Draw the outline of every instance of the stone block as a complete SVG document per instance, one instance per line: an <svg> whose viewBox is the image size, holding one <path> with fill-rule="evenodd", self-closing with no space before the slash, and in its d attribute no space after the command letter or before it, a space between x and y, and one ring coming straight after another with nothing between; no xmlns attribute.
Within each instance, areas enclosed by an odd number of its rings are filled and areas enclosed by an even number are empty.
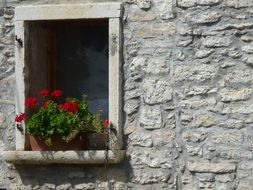
<svg viewBox="0 0 253 190"><path fill-rule="evenodd" d="M127 100L125 103L124 107L124 111L129 115L134 113L137 112L140 105L140 100L138 99L129 99L131 100Z"/></svg>
<svg viewBox="0 0 253 190"><path fill-rule="evenodd" d="M175 142L176 136L176 132L174 130L166 128L162 128L164 129L155 130L157 131L152 131L152 133L153 145L157 147L159 146L162 147L168 145L173 144L174 140Z"/></svg>
<svg viewBox="0 0 253 190"><path fill-rule="evenodd" d="M133 179L135 182L143 184L156 183L166 182L168 179L170 175L170 172L166 169L134 169L133 174Z"/></svg>
<svg viewBox="0 0 253 190"><path fill-rule="evenodd" d="M214 51L213 49L209 50L205 50L204 48L204 50L200 49L202 50L197 50L195 54L195 58L200 59L202 59L210 56Z"/></svg>
<svg viewBox="0 0 253 190"><path fill-rule="evenodd" d="M203 173L227 173L234 172L236 168L236 165L234 163L226 162L220 162L216 163L205 161L196 161L198 160L190 162L192 161L187 162L187 169L192 172Z"/></svg>
<svg viewBox="0 0 253 190"><path fill-rule="evenodd" d="M161 23L155 22L157 23L148 24L144 24L140 25L140 26L135 33L136 37L143 38L162 38L174 35L176 32L176 27L174 22L169 22Z"/></svg>
<svg viewBox="0 0 253 190"><path fill-rule="evenodd" d="M174 163L174 159L177 155L178 154L176 151L172 150L163 150L162 152L153 148L136 148L130 153L131 159L132 166L133 165L144 165L148 166L152 168L172 168Z"/></svg>
<svg viewBox="0 0 253 190"><path fill-rule="evenodd" d="M223 128L232 129L240 129L245 127L244 121L235 119L229 119L225 120L226 121L220 123L219 126Z"/></svg>
<svg viewBox="0 0 253 190"><path fill-rule="evenodd" d="M214 65L209 65L195 64L191 66L187 64L185 65L178 65L172 69L172 74L175 79L173 79L177 82L178 81L188 81L201 82L213 79L217 73L218 72L218 68Z"/></svg>
<svg viewBox="0 0 253 190"><path fill-rule="evenodd" d="M163 127L162 116L161 110L160 106L143 106L145 105L141 106L140 111L139 121L142 126L147 129L158 129Z"/></svg>
<svg viewBox="0 0 253 190"><path fill-rule="evenodd" d="M153 134L149 132L144 129L140 128L138 129L130 135L129 136L130 141L131 139L131 144L134 145L145 147L151 147L153 143L151 134Z"/></svg>
<svg viewBox="0 0 253 190"><path fill-rule="evenodd" d="M156 16L155 12L151 10L147 11L146 11L139 9L134 9L133 11L129 13L127 19L132 22L136 22L149 21L155 20L157 16Z"/></svg>
<svg viewBox="0 0 253 190"><path fill-rule="evenodd" d="M222 89L219 93L219 95L221 99L221 101L225 102L236 101L246 100L250 98L252 94L253 90L249 88L235 89L231 89L226 88Z"/></svg>
<svg viewBox="0 0 253 190"><path fill-rule="evenodd" d="M230 46L233 42L232 38L228 37L206 37L203 41L202 43L205 47L210 48L226 47Z"/></svg>
<svg viewBox="0 0 253 190"><path fill-rule="evenodd" d="M236 8L241 8L253 6L253 2L250 0L224 0L224 2L223 2L225 6Z"/></svg>
<svg viewBox="0 0 253 190"><path fill-rule="evenodd" d="M204 141L207 137L207 133L204 131L188 130L186 132L185 130L182 134L183 139L187 141L188 142L200 142Z"/></svg>
<svg viewBox="0 0 253 190"><path fill-rule="evenodd" d="M151 0L136 0L136 3L138 7L142 9L147 10L151 8Z"/></svg>
<svg viewBox="0 0 253 190"><path fill-rule="evenodd" d="M212 142L219 144L235 145L239 145L243 143L244 137L243 133L237 131L231 132L226 132L218 131L220 132L216 131L218 132L212 134L211 136L210 134Z"/></svg>
<svg viewBox="0 0 253 190"><path fill-rule="evenodd" d="M215 115L207 114L201 114L197 116L196 116L195 120L193 124L194 127L210 127L217 124L218 122L217 117L213 116Z"/></svg>
<svg viewBox="0 0 253 190"><path fill-rule="evenodd" d="M168 81L157 79L152 78L148 78L143 80L143 91L144 91L143 95L144 101L148 104L166 103L167 102L171 100L172 100L172 89Z"/></svg>

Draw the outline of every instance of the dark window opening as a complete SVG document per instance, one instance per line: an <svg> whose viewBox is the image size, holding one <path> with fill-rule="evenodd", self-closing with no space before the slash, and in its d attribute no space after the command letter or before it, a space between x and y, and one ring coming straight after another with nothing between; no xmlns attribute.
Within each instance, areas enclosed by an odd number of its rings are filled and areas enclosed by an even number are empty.
<svg viewBox="0 0 253 190"><path fill-rule="evenodd" d="M30 96L36 94L41 88L56 89L60 89L64 91L65 97L74 97L81 98L84 93L88 96L89 106L91 112L97 112L103 110L102 115L103 118L108 118L108 44L108 19L89 19L91 20L59 21L44 21L28 22L28 52L33 52L33 55L28 54L27 62L29 70L27 77L28 81L31 81L26 89L26 94Z"/></svg>

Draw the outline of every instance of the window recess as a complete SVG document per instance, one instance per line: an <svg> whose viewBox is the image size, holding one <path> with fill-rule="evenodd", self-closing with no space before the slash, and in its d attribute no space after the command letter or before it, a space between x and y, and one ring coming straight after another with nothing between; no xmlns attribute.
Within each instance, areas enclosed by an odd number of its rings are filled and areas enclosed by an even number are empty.
<svg viewBox="0 0 253 190"><path fill-rule="evenodd" d="M90 97L89 102L94 112L100 104L106 111L102 117L109 118L112 128L110 132L109 152L104 150L94 151L66 151L66 154L61 154L61 151L56 151L46 154L42 152L34 153L26 150L26 142L25 131L16 130L16 151L6 151L0 155L7 161L14 163L70 163L69 159L76 163L100 163L107 159L109 163L118 163L123 159L124 151L122 150L122 103L121 99L122 87L122 56L121 27L122 5L119 3L86 3L88 4L56 5L30 5L16 7L15 12L15 28L16 86L16 113L25 112L24 103L25 97L37 93L40 89L45 87L50 89L59 88L66 92L66 96L80 96L83 91Z"/></svg>

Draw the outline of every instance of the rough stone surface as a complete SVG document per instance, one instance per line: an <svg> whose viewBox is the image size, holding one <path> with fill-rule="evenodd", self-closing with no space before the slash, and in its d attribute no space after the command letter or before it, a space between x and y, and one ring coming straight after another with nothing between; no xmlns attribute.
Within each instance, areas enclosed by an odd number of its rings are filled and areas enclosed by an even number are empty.
<svg viewBox="0 0 253 190"><path fill-rule="evenodd" d="M253 186L253 134L252 130L253 116L253 101L252 96L253 76L253 0L116 0L122 3L124 11L122 17L123 51L122 62L123 87L122 91L124 136L124 147L127 153L125 160L120 164L112 166L96 165L39 165L35 167L27 165L15 166L5 163L0 158L0 189L20 190L35 190L46 189L69 190L79 189L92 190L105 190L109 189L120 190L230 190L250 190ZM14 17L15 7L22 4L34 5L41 4L66 4L115 2L108 0L36 0L32 1L10 0L0 1L0 151L14 149L15 137L14 133L15 103L15 94L17 90L15 86L15 48Z"/></svg>
<svg viewBox="0 0 253 190"><path fill-rule="evenodd" d="M169 83L166 81L154 79L145 79L143 83L144 99L144 101L148 104L164 103L169 101L172 100L172 88L171 88Z"/></svg>
<svg viewBox="0 0 253 190"><path fill-rule="evenodd" d="M198 162L188 162L187 165L187 169L188 167L189 171L203 173L203 172L206 173L210 172L211 173L225 173L234 172L236 168L236 165L232 163L225 162L225 163L222 162L218 163L204 162L200 161Z"/></svg>

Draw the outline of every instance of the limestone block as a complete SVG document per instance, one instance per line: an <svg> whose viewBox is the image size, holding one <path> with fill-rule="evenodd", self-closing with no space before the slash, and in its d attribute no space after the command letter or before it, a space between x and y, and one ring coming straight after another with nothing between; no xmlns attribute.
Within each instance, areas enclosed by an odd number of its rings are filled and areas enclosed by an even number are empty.
<svg viewBox="0 0 253 190"><path fill-rule="evenodd" d="M228 119L223 122L218 125L223 128L234 129L240 129L245 127L245 124L243 120L232 119Z"/></svg>
<svg viewBox="0 0 253 190"><path fill-rule="evenodd" d="M235 177L235 174L233 173L231 174L220 174L215 176L215 180L220 182L225 183L234 181Z"/></svg>
<svg viewBox="0 0 253 190"><path fill-rule="evenodd" d="M223 47L227 47L232 44L233 41L232 38L228 37L206 37L202 42L205 47L212 48Z"/></svg>
<svg viewBox="0 0 253 190"><path fill-rule="evenodd" d="M248 29L252 28L253 24L252 22L243 21L241 22L231 23L220 25L219 25L213 30L216 31L220 31L227 30L236 29L241 30Z"/></svg>
<svg viewBox="0 0 253 190"><path fill-rule="evenodd" d="M243 58L243 60L247 65L252 66L253 66L253 59L252 55L245 55Z"/></svg>
<svg viewBox="0 0 253 190"><path fill-rule="evenodd" d="M174 22L166 22L162 23L156 22L157 23L146 24L140 25L140 26L135 33L136 37L143 38L147 38L162 37L160 38L171 36L175 34L176 32L176 27Z"/></svg>
<svg viewBox="0 0 253 190"><path fill-rule="evenodd" d="M182 65L174 67L173 71L172 69L172 74L174 78L175 81L192 81L199 82L203 81L210 80L217 74L218 70L218 68L217 67L213 65L208 65L196 64L191 66L187 65Z"/></svg>
<svg viewBox="0 0 253 190"><path fill-rule="evenodd" d="M67 184L62 184L57 186L56 189L57 190L68 190L72 188L72 187L71 183L65 183Z"/></svg>
<svg viewBox="0 0 253 190"><path fill-rule="evenodd" d="M208 6L215 5L221 2L221 0L178 0L178 6L183 8L187 8L192 7L197 5Z"/></svg>
<svg viewBox="0 0 253 190"><path fill-rule="evenodd" d="M246 45L241 47L242 49L242 51L247 52L245 53L252 54L253 52L253 43L248 44L250 45Z"/></svg>
<svg viewBox="0 0 253 190"><path fill-rule="evenodd" d="M200 5L205 5L206 6L207 5L212 6L210 5L215 5L221 2L223 0L199 0L198 3Z"/></svg>
<svg viewBox="0 0 253 190"><path fill-rule="evenodd" d="M129 136L130 141L131 139L131 144L134 145L145 147L151 147L153 143L151 133L141 128L140 128L130 135Z"/></svg>
<svg viewBox="0 0 253 190"><path fill-rule="evenodd" d="M210 86L205 85L203 86L185 86L185 90L184 91L188 96L197 95L203 95L217 92L217 88L212 87L214 86L208 85Z"/></svg>
<svg viewBox="0 0 253 190"><path fill-rule="evenodd" d="M245 42L252 42L253 40L253 35L251 34L246 34L241 36L241 40Z"/></svg>
<svg viewBox="0 0 253 190"><path fill-rule="evenodd" d="M158 129L163 127L162 116L162 115L161 111L160 106L141 106L140 111L139 121L142 126L147 129Z"/></svg>
<svg viewBox="0 0 253 190"><path fill-rule="evenodd" d="M226 88L222 89L219 93L219 95L221 99L221 101L226 102L235 101L246 100L250 98L252 94L252 89L248 88L238 89L231 89Z"/></svg>
<svg viewBox="0 0 253 190"><path fill-rule="evenodd" d="M206 11L202 12L198 11L199 12L191 12L185 15L185 19L189 22L193 23L194 24L202 24L215 23L219 21L220 21L220 20L222 16L222 14L220 12L216 11Z"/></svg>
<svg viewBox="0 0 253 190"><path fill-rule="evenodd" d="M202 115L198 115L196 118L194 124L193 122L193 126L198 127L209 127L217 124L218 122L217 118L215 116L208 114L200 114Z"/></svg>
<svg viewBox="0 0 253 190"><path fill-rule="evenodd" d="M142 93L140 89L132 89L134 90L126 91L125 94L125 100L134 99L140 97Z"/></svg>
<svg viewBox="0 0 253 190"><path fill-rule="evenodd" d="M145 102L149 104L164 103L169 101L172 100L172 89L168 81L166 81L158 79L150 78L146 78L148 79L144 79L143 84L143 90L144 92L143 97Z"/></svg>
<svg viewBox="0 0 253 190"><path fill-rule="evenodd" d="M207 133L204 131L188 130L186 132L185 130L182 134L183 139L184 139L189 142L199 142L204 141L207 137Z"/></svg>
<svg viewBox="0 0 253 190"><path fill-rule="evenodd" d="M85 183L83 184L79 184L75 185L75 189L78 190L91 190L95 189L95 184L91 183Z"/></svg>
<svg viewBox="0 0 253 190"><path fill-rule="evenodd" d="M0 128L5 128L4 122L5 124L5 118L4 114L0 112Z"/></svg>
<svg viewBox="0 0 253 190"><path fill-rule="evenodd" d="M170 69L169 68L169 64L168 64L166 59L161 57L157 58L152 58L147 61L145 67L144 66L143 71L147 74L169 74Z"/></svg>
<svg viewBox="0 0 253 190"><path fill-rule="evenodd" d="M234 114L238 113L243 114L249 114L253 113L253 105L246 102L247 103L241 103L238 102L234 103L226 104L223 108L221 112L221 113L226 114L232 114L230 113Z"/></svg>
<svg viewBox="0 0 253 190"><path fill-rule="evenodd" d="M130 21L135 22L150 21L155 20L157 16L156 16L155 12L151 10L147 11L145 11L141 9L134 9L133 11L129 13L127 19Z"/></svg>
<svg viewBox="0 0 253 190"><path fill-rule="evenodd" d="M178 7L187 8L192 7L196 5L197 5L197 0L179 0L177 1Z"/></svg>
<svg viewBox="0 0 253 190"><path fill-rule="evenodd" d="M232 132L223 132L219 131L221 132L213 133L211 136L212 141L215 143L222 144L233 145L237 145L242 144L244 136L241 132L236 131Z"/></svg>
<svg viewBox="0 0 253 190"><path fill-rule="evenodd" d="M214 51L213 49L209 50L197 50L195 54L195 58L200 59L205 58L211 55Z"/></svg>
<svg viewBox="0 0 253 190"><path fill-rule="evenodd" d="M202 156L203 153L202 148L198 147L199 146L194 146L187 144L185 145L186 151L190 156Z"/></svg>
<svg viewBox="0 0 253 190"><path fill-rule="evenodd" d="M209 109L213 109L215 106L217 101L216 100L214 97L212 97L204 99L193 98L195 97L191 98L188 98L190 99L180 101L178 105L180 107L186 109L196 109L194 110L199 109L205 107Z"/></svg>
<svg viewBox="0 0 253 190"><path fill-rule="evenodd" d="M155 6L157 9L157 10L159 13L160 18L164 20L175 18L174 10L172 9L174 9L174 5L173 0L157 0L159 1L155 1Z"/></svg>
<svg viewBox="0 0 253 190"><path fill-rule="evenodd" d="M201 182L214 182L215 180L215 174L211 173L196 173L196 178Z"/></svg>
<svg viewBox="0 0 253 190"><path fill-rule="evenodd" d="M137 6L142 9L147 10L151 8L151 0L136 0Z"/></svg>
<svg viewBox="0 0 253 190"><path fill-rule="evenodd" d="M252 188L253 186L253 178L252 177L248 177L250 178L247 178L239 180L238 187L237 185L237 190L248 190Z"/></svg>
<svg viewBox="0 0 253 190"><path fill-rule="evenodd" d="M233 70L225 75L224 77L224 81L227 83L241 83L243 84L248 83L253 81L253 71L250 69L236 69L238 70Z"/></svg>
<svg viewBox="0 0 253 190"><path fill-rule="evenodd" d="M229 7L240 8L253 6L253 1L249 0L224 0L224 5Z"/></svg>
<svg viewBox="0 0 253 190"><path fill-rule="evenodd" d="M184 125L186 125L190 123L193 119L193 117L188 114L181 112L183 113L180 113L181 124Z"/></svg>
<svg viewBox="0 0 253 190"><path fill-rule="evenodd" d="M176 137L176 132L174 130L166 128L164 128L159 130L153 131L152 132L153 145L157 147L158 146L162 146L160 147L165 146L171 144L175 141Z"/></svg>
<svg viewBox="0 0 253 190"><path fill-rule="evenodd" d="M160 169L147 169L141 170L143 169L133 170L133 180L138 183L144 184L153 183L166 182L168 179L170 175L170 174L166 168L166 170Z"/></svg>
<svg viewBox="0 0 253 190"><path fill-rule="evenodd" d="M236 165L234 163L226 162L220 162L216 163L205 161L199 161L195 160L197 161L191 161L187 162L187 169L192 172L207 173L223 173L234 172L236 168Z"/></svg>
<svg viewBox="0 0 253 190"><path fill-rule="evenodd" d="M140 100L138 99L131 99L126 101L124 106L124 110L127 114L131 114L137 112L140 105Z"/></svg>
<svg viewBox="0 0 253 190"><path fill-rule="evenodd" d="M171 168L173 167L174 159L177 155L177 153L172 150L165 150L161 151L154 149L149 149L143 148L139 149L135 148L131 153L131 163L134 165L146 165L152 168Z"/></svg>
<svg viewBox="0 0 253 190"><path fill-rule="evenodd" d="M252 151L247 150L240 148L215 148L217 149L216 152L218 153L218 157L229 160L229 159L244 160L251 160L253 159L253 155Z"/></svg>

